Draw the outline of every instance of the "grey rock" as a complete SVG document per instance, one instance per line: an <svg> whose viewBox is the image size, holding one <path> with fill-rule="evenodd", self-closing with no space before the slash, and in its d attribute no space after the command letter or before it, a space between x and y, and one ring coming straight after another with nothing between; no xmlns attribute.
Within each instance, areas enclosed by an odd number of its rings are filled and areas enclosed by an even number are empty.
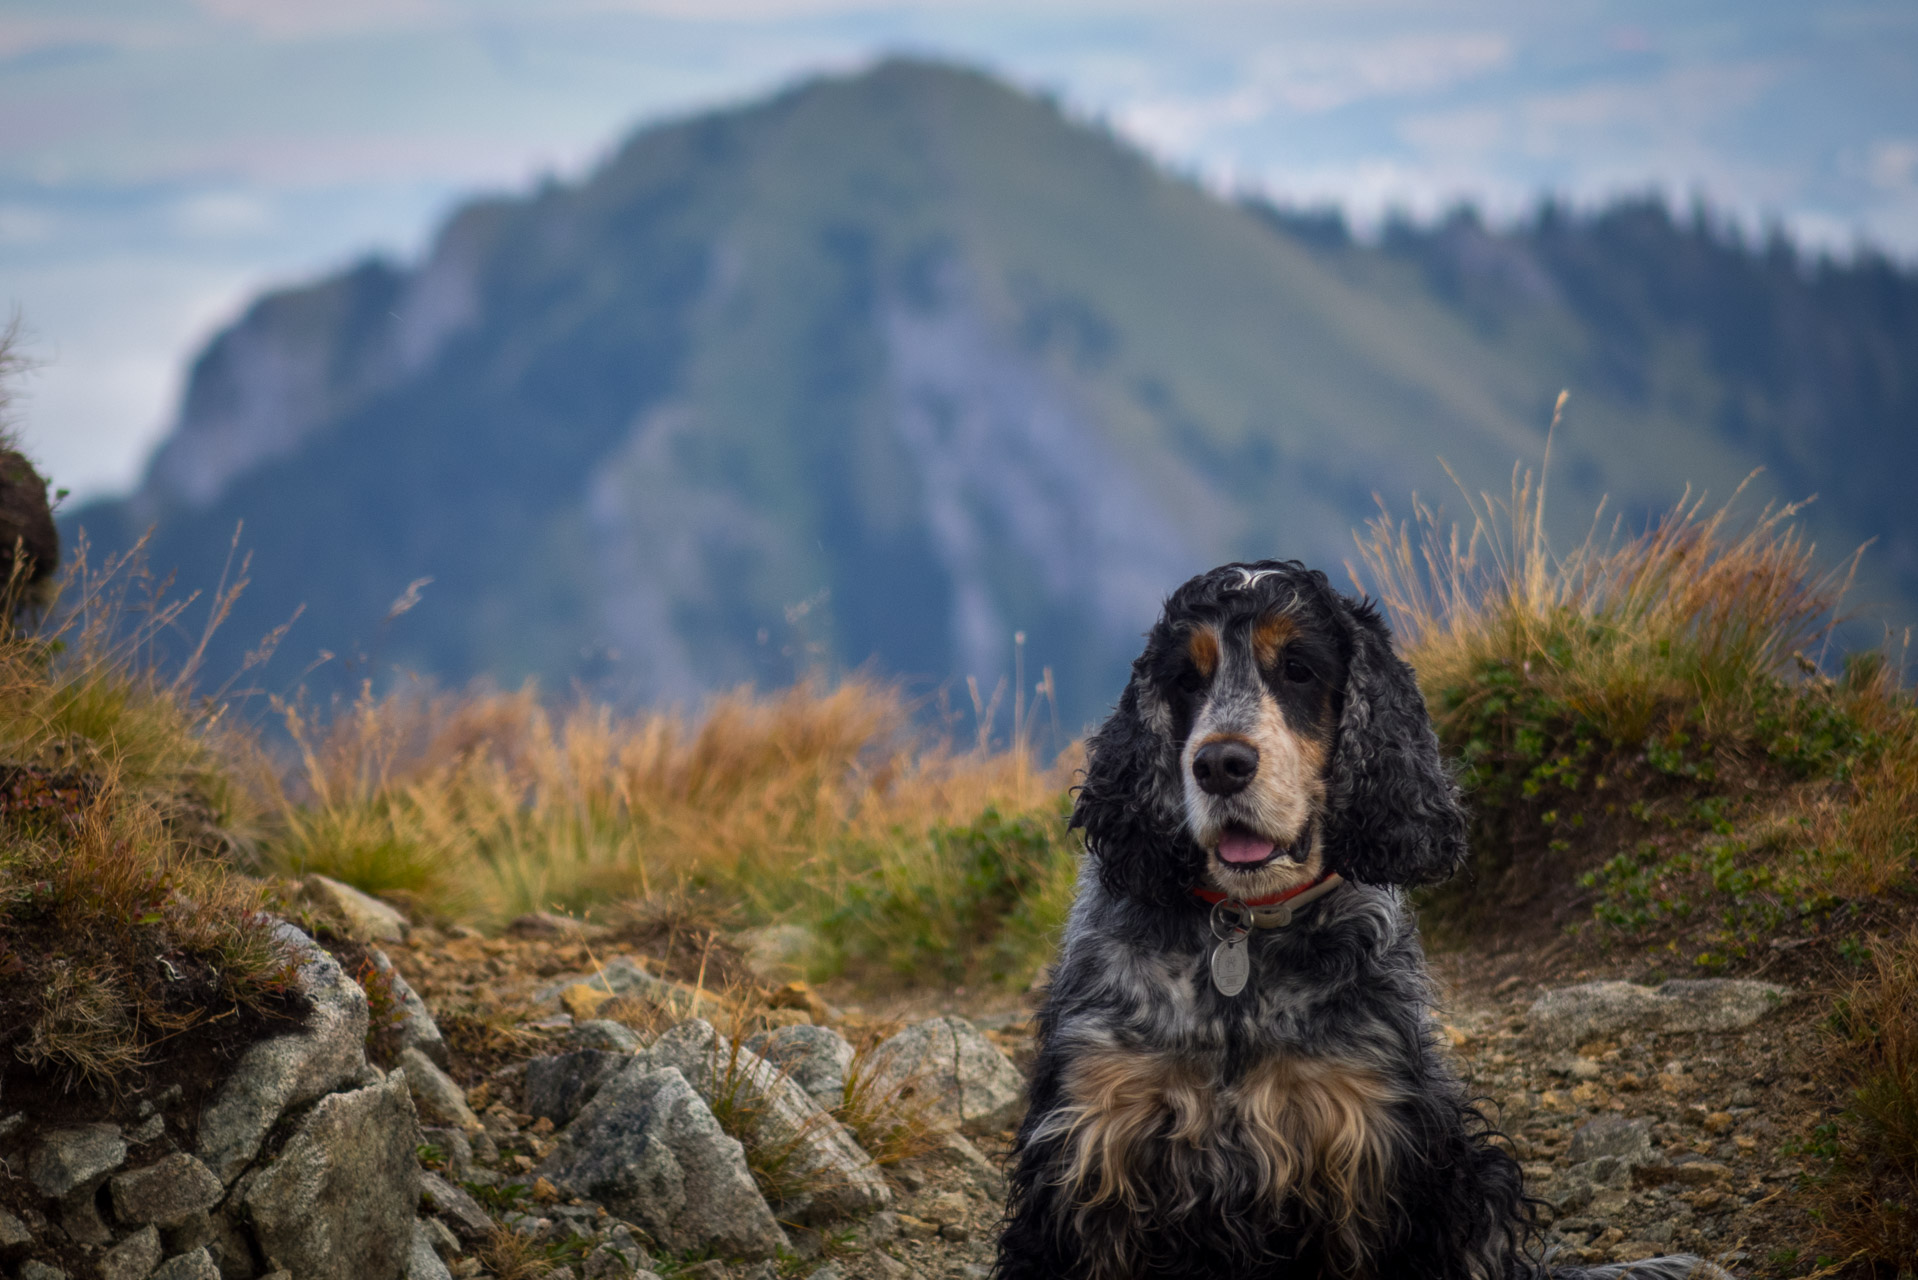
<svg viewBox="0 0 1918 1280"><path fill-rule="evenodd" d="M676 1068L709 1103L722 1094L732 1097L751 1118L749 1132L741 1136L755 1149L780 1151L786 1176L807 1190L775 1206L781 1219L810 1223L870 1213L888 1206L892 1196L882 1173L841 1122L827 1113L796 1083L750 1050L732 1043L703 1020L686 1021L663 1035L638 1059Z"/></svg>
<svg viewBox="0 0 1918 1280"><path fill-rule="evenodd" d="M118 1125L91 1124L78 1127L56 1130L44 1135L27 1161L26 1169L28 1177L42 1193L49 1197L61 1197L119 1167L126 1158L127 1148Z"/></svg>
<svg viewBox="0 0 1918 1280"><path fill-rule="evenodd" d="M450 1272L434 1247L434 1236L424 1224L415 1221L402 1270L403 1280L452 1280Z"/></svg>
<svg viewBox="0 0 1918 1280"><path fill-rule="evenodd" d="M979 1135L995 1133L1014 1124L1025 1106L1025 1083L1013 1062L968 1021L953 1015L918 1023L876 1046L869 1058L869 1084L877 1100L917 1111L928 1123Z"/></svg>
<svg viewBox="0 0 1918 1280"><path fill-rule="evenodd" d="M808 1274L805 1280L842 1280L842 1274L836 1266L829 1262L815 1269Z"/></svg>
<svg viewBox="0 0 1918 1280"><path fill-rule="evenodd" d="M557 1126L563 1127L571 1121L609 1079L633 1062L632 1053L589 1048L558 1055L536 1058L527 1062L522 1094L522 1107L528 1114L549 1119Z"/></svg>
<svg viewBox="0 0 1918 1280"><path fill-rule="evenodd" d="M1567 1162L1575 1165L1602 1157L1615 1157L1633 1165L1649 1164L1652 1159L1651 1120L1647 1118L1629 1118L1617 1115L1601 1115L1582 1124L1574 1131L1566 1156Z"/></svg>
<svg viewBox="0 0 1918 1280"><path fill-rule="evenodd" d="M18 1280L69 1280L68 1273L62 1270L33 1259L30 1259L21 1263L16 1272Z"/></svg>
<svg viewBox="0 0 1918 1280"><path fill-rule="evenodd" d="M708 1107L679 1071L637 1058L602 1087L559 1138L552 1153L535 1171L583 1197L594 1199L674 1250L714 1249L732 1256L764 1259L788 1242L753 1182L740 1143L724 1134Z"/></svg>
<svg viewBox="0 0 1918 1280"><path fill-rule="evenodd" d="M364 1044L369 1022L365 994L333 958L292 925L281 923L273 933L298 963L296 984L312 1005L306 1026L298 1032L264 1041L251 1047L200 1119L198 1156L223 1183L228 1183L254 1158L265 1135L287 1108L311 1102L354 1080L365 1071Z"/></svg>
<svg viewBox="0 0 1918 1280"><path fill-rule="evenodd" d="M150 1115L137 1126L127 1133L127 1141L130 1147L138 1147L154 1141L161 1137L165 1131L165 1116L156 1113Z"/></svg>
<svg viewBox="0 0 1918 1280"><path fill-rule="evenodd" d="M114 1233L101 1214L94 1186L85 1186L74 1191L59 1202L60 1225L70 1239L79 1244L100 1247L110 1243Z"/></svg>
<svg viewBox="0 0 1918 1280"><path fill-rule="evenodd" d="M110 1249L98 1263L101 1280L145 1280L161 1260L162 1248L157 1228L149 1225Z"/></svg>
<svg viewBox="0 0 1918 1280"><path fill-rule="evenodd" d="M987 1200L995 1202L1004 1200L1007 1189L1004 1173L969 1140L956 1131L946 1131L939 1137L939 1145L927 1156L949 1170L962 1176Z"/></svg>
<svg viewBox="0 0 1918 1280"><path fill-rule="evenodd" d="M411 1047L401 1051L399 1059L420 1116L433 1124L453 1127L470 1134L484 1127L467 1103L464 1091L419 1048Z"/></svg>
<svg viewBox="0 0 1918 1280"><path fill-rule="evenodd" d="M4 1209L0 1209L0 1249L14 1248L32 1243L33 1235L25 1223Z"/></svg>
<svg viewBox="0 0 1918 1280"><path fill-rule="evenodd" d="M272 1264L286 1267L302 1280L396 1280L410 1244L420 1191L420 1174L415 1157L419 1129L403 1072L396 1072L381 1084L321 1099L299 1123L278 1157L252 1180L243 1197L260 1248Z"/></svg>
<svg viewBox="0 0 1918 1280"><path fill-rule="evenodd" d="M493 1227L492 1219L469 1193L434 1173L424 1172L420 1180L420 1203L423 1208L444 1220L463 1241L472 1243L485 1239Z"/></svg>
<svg viewBox="0 0 1918 1280"><path fill-rule="evenodd" d="M435 1217L420 1219L422 1228L429 1234L431 1246L443 1258L456 1256L462 1252L464 1247L457 1235L442 1221Z"/></svg>
<svg viewBox="0 0 1918 1280"><path fill-rule="evenodd" d="M787 1075L823 1109L831 1111L843 1105L846 1076L855 1055L854 1047L842 1036L829 1028L802 1024L757 1033L745 1039L745 1046Z"/></svg>
<svg viewBox="0 0 1918 1280"><path fill-rule="evenodd" d="M115 1215L122 1221L135 1224L153 1223L166 1228L217 1204L223 1195L223 1184L204 1164L188 1153L174 1153L142 1168L113 1176L109 1182Z"/></svg>
<svg viewBox="0 0 1918 1280"><path fill-rule="evenodd" d="M301 883L301 895L314 908L330 918L345 936L360 942L404 942L409 926L405 915L392 906L353 887L322 875L312 874Z"/></svg>
<svg viewBox="0 0 1918 1280"><path fill-rule="evenodd" d="M582 1270L582 1280L637 1280L641 1277L653 1274L646 1269L651 1259L645 1250L630 1239L610 1240L592 1251L585 1259Z"/></svg>
<svg viewBox="0 0 1918 1280"><path fill-rule="evenodd" d="M570 1041L575 1048L607 1051L628 1054L636 1052L643 1047L644 1040L637 1032L619 1022L603 1019L591 1019L575 1024L570 1034Z"/></svg>
<svg viewBox="0 0 1918 1280"><path fill-rule="evenodd" d="M438 1066L445 1067L449 1063L448 1051L441 1032L423 1000L400 973L383 951L375 948L370 951L370 958L374 966L386 980L401 1009L401 1021L397 1029L397 1041L401 1049L416 1048Z"/></svg>
<svg viewBox="0 0 1918 1280"><path fill-rule="evenodd" d="M219 1269L206 1248L199 1248L169 1259L152 1272L149 1280L221 1280Z"/></svg>
<svg viewBox="0 0 1918 1280"><path fill-rule="evenodd" d="M1547 1043L1568 1047L1627 1030L1670 1032L1721 1032L1745 1028L1785 1002L1792 994L1787 988L1747 979L1671 980L1654 989L1618 981L1582 984L1548 991L1530 1007L1531 1028Z"/></svg>

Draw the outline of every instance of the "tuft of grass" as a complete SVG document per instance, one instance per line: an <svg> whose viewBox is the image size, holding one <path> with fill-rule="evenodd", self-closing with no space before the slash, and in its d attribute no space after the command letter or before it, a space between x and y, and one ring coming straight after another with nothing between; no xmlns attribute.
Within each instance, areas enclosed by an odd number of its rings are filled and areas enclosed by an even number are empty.
<svg viewBox="0 0 1918 1280"><path fill-rule="evenodd" d="M881 1039L875 1034L857 1046L846 1074L842 1100L833 1113L854 1135L860 1145L882 1167L932 1152L939 1144L939 1132L927 1117L923 1105L905 1096L910 1089L910 1081L887 1090L881 1086L872 1056Z"/></svg>
<svg viewBox="0 0 1918 1280"><path fill-rule="evenodd" d="M917 971L931 955L940 974L973 968L1020 983L1039 965L1069 900L1076 843L1065 834L1062 801L1073 758L1041 764L1021 737L1006 751L961 748L921 730L898 687L856 678L832 687L810 683L765 696L744 690L715 698L699 716L652 712L623 715L590 703L555 713L533 691L437 695L415 689L361 697L324 715L300 706L283 707L302 767L264 850L269 865L288 874L322 871L372 892L405 890L430 911L499 923L535 908L601 915L630 900L720 902L738 920L810 922L853 966L876 973Z"/></svg>
<svg viewBox="0 0 1918 1280"><path fill-rule="evenodd" d="M129 585L143 582L137 561L123 558L94 574L83 553L62 587L71 604L47 632L0 631L0 1048L61 1088L112 1089L153 1060L158 1045L191 1032L244 1036L249 1022L292 1015L292 966L268 932L261 887L234 874L229 861L239 844L229 833L252 816L243 779L263 772L261 753L226 723L222 705L196 700L185 682L160 675L150 647L156 631L179 616L156 596L129 622Z"/></svg>
<svg viewBox="0 0 1918 1280"><path fill-rule="evenodd" d="M1841 1000L1829 1034L1830 1058L1839 1072L1846 1106L1821 1135L1821 1147L1831 1159L1830 1172L1813 1186L1819 1242L1841 1257L1866 1259L1904 1273L1918 1266L1918 932L1897 939L1873 939L1871 974L1852 982Z"/></svg>
<svg viewBox="0 0 1918 1280"><path fill-rule="evenodd" d="M1545 539L1545 481L1516 469L1509 499L1470 498L1471 528L1445 525L1423 504L1409 524L1381 515L1360 538L1364 580L1392 614L1446 750L1458 760L1473 812L1478 868L1511 900L1584 884L1600 924L1629 933L1706 926L1714 942L1696 961L1715 969L1745 955L1753 938L1852 898L1910 883L1918 819L1918 712L1883 654L1850 655L1834 679L1806 654L1823 651L1854 563L1825 569L1794 523L1798 507L1767 508L1748 518L1689 496L1633 534L1599 514L1583 542L1562 556ZM1440 918L1471 910L1456 888L1431 896Z"/></svg>

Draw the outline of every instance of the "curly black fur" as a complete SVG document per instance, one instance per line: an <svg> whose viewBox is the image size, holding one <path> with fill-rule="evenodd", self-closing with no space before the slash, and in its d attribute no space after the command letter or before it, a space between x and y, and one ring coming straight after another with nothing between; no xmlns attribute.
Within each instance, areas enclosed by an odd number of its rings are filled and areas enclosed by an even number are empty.
<svg viewBox="0 0 1918 1280"><path fill-rule="evenodd" d="M1296 561L1228 565L1185 583L1168 600L1112 716L1089 738L1087 766L1070 821L1085 831L1089 860L1040 1022L1028 1113L1019 1133L997 1271L1004 1280L1127 1280L1131 1277L1378 1277L1456 1280L1623 1276L1625 1269L1550 1270L1536 1258L1536 1232L1518 1168L1437 1054L1427 1015L1435 996L1400 886L1444 879L1465 856L1464 815L1413 678L1373 605L1344 597ZM1252 981L1237 997L1224 997L1207 981L1208 907L1192 895L1215 856L1192 835L1183 760L1195 699L1218 697L1227 667L1198 695L1186 653L1195 625L1240 644L1258 618L1283 615L1299 672L1325 684L1317 704L1296 690L1294 718L1326 745L1317 855L1349 882L1301 910L1291 925L1251 935ZM1132 1201L1094 1203L1074 1186L1067 1130L1072 1072L1090 1058L1171 1062L1224 1090L1280 1059L1341 1064L1389 1086L1379 1121L1390 1138L1381 1194L1344 1230L1300 1196L1276 1199L1261 1182L1251 1145L1260 1140L1222 1108L1200 1140L1174 1139L1170 1113L1130 1152ZM1629 1274L1647 1280L1724 1274L1685 1257L1635 1264ZM1240 658L1241 697L1266 696ZM1297 706L1323 708L1316 723Z"/></svg>

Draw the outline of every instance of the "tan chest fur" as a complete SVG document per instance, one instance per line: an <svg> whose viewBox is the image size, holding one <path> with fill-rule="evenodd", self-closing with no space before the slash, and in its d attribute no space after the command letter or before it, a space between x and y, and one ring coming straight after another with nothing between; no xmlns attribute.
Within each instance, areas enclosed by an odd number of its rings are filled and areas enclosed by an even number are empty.
<svg viewBox="0 0 1918 1280"><path fill-rule="evenodd" d="M1336 1233L1371 1215L1382 1194L1391 1137L1393 1092L1377 1073L1355 1064L1326 1058L1273 1057L1232 1081L1215 1080L1210 1064L1169 1054L1105 1050L1083 1053L1064 1076L1065 1104L1047 1117L1046 1135L1061 1141L1067 1157L1060 1180L1082 1208L1115 1202L1131 1209L1169 1196L1194 1204L1211 1198L1196 1181L1221 1176L1222 1160L1236 1163L1235 1176L1250 1177L1275 1208L1294 1199ZM1142 1185L1146 1170L1186 1185ZM1154 1161L1142 1159L1146 1144L1163 1144Z"/></svg>

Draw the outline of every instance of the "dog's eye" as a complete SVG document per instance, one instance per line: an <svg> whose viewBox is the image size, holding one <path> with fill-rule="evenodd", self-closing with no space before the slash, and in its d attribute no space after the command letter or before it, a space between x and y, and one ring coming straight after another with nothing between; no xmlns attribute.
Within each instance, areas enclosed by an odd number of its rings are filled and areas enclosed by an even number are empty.
<svg viewBox="0 0 1918 1280"><path fill-rule="evenodd" d="M1178 678L1177 683L1180 690L1187 694L1196 694L1206 686L1206 679L1197 669L1188 667Z"/></svg>
<svg viewBox="0 0 1918 1280"><path fill-rule="evenodd" d="M1289 659L1284 663L1283 672L1286 679L1296 683L1307 683L1314 679L1314 673L1308 666L1296 659Z"/></svg>

